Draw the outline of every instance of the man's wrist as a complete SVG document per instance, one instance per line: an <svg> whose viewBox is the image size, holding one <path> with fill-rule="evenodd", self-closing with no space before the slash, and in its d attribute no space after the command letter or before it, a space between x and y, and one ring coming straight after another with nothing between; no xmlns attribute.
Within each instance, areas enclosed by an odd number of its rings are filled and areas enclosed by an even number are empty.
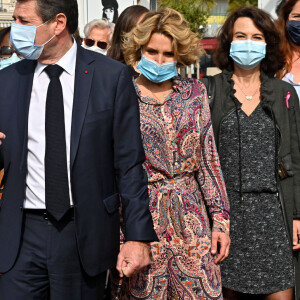
<svg viewBox="0 0 300 300"><path fill-rule="evenodd" d="M136 244L135 243L149 247L150 247L151 243L152 242L146 241L125 241L125 244L130 243Z"/></svg>

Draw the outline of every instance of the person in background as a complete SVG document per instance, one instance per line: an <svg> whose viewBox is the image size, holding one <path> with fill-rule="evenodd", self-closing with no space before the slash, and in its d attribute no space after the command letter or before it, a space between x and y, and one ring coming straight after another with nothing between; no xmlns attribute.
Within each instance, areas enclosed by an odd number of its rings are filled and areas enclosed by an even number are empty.
<svg viewBox="0 0 300 300"><path fill-rule="evenodd" d="M109 49L114 29L114 24L106 20L104 20L96 19L86 24L84 28L84 36L83 47L89 50L90 50L106 55L108 49Z"/></svg>
<svg viewBox="0 0 300 300"><path fill-rule="evenodd" d="M146 7L139 5L134 5L128 7L122 12L117 21L115 26L114 31L112 38L111 45L107 53L108 56L123 63L125 63L123 52L122 45L124 39L124 35L132 30L142 19L145 14L149 11ZM140 74L136 68L136 67L129 66L129 69L132 75L136 77Z"/></svg>
<svg viewBox="0 0 300 300"><path fill-rule="evenodd" d="M8 27L3 29L0 32L0 70L4 69L4 68L9 66L12 64L17 62L21 60L22 58L15 50L12 45L10 41L10 31L11 29L12 28Z"/></svg>
<svg viewBox="0 0 300 300"><path fill-rule="evenodd" d="M295 275L299 275L298 252L300 245L300 162L299 141L300 119L299 103L296 91L291 85L273 76L284 66L284 55L280 48L280 37L269 14L255 7L245 7L237 10L229 16L220 31L218 38L218 47L215 54L215 60L222 73L215 76L215 92L214 101L211 105L211 118L231 209L230 222L231 247L229 256L221 265L221 269L224 299L229 300L245 299L292 300L295 283ZM295 259L293 264L293 249ZM300 299L298 294L296 300Z"/></svg>
<svg viewBox="0 0 300 300"><path fill-rule="evenodd" d="M11 43L25 59L0 71L0 170L4 167L5 189L0 204L0 299L25 300L97 300L102 298L106 276L106 270L116 265L121 276L130 276L150 263L148 242L157 240L149 208L147 178L142 166L145 159L141 138L137 97L127 67L118 62L83 48L74 41L73 35L78 26L78 11L77 0L17 0L13 15L14 21L11 30ZM121 201L126 231L124 244L120 250L120 228L119 209Z"/></svg>
<svg viewBox="0 0 300 300"><path fill-rule="evenodd" d="M102 2L103 10L102 19L105 19L112 23L116 23L117 20L119 15L118 12L118 2L115 0L101 0Z"/></svg>
<svg viewBox="0 0 300 300"><path fill-rule="evenodd" d="M218 263L228 255L230 242L229 235L229 207L224 183L215 146L206 91L204 85L195 79L178 77L177 65L189 65L197 61L200 53L199 40L191 31L188 23L181 14L174 10L167 8L156 11L148 12L137 26L125 36L123 49L126 64L134 66L139 62L137 67L142 74L134 82L139 101L141 130L146 159L144 166L148 176L148 186L150 197L150 209L159 241L151 244L152 265L135 274L129 281L125 281L124 299L222 299L220 271ZM212 221L211 228L206 206ZM216 244L220 244L219 253Z"/></svg>
<svg viewBox="0 0 300 300"><path fill-rule="evenodd" d="M299 99L300 97L300 0L287 0L280 9L279 16L276 22L277 28L280 34L281 42L281 50L285 54L286 62L283 69L279 70L277 73L278 78L282 79L293 85L297 92Z"/></svg>
<svg viewBox="0 0 300 300"><path fill-rule="evenodd" d="M281 9L284 4L287 0L279 0L279 2L277 4L275 11L277 15L277 18L279 16L280 12Z"/></svg>

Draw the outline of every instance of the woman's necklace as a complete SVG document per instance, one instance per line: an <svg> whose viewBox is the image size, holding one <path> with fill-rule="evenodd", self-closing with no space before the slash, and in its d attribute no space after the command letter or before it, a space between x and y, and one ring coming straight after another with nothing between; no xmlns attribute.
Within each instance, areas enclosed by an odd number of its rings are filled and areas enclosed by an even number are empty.
<svg viewBox="0 0 300 300"><path fill-rule="evenodd" d="M149 88L148 91L150 91L150 92L158 101L162 101L161 100L158 96L155 95L157 94L153 93ZM165 100L169 94L170 91L166 91L168 92L165 94L160 95L162 96L163 100Z"/></svg>
<svg viewBox="0 0 300 300"><path fill-rule="evenodd" d="M147 87L147 84L144 84L144 88L149 92L150 92L153 97L160 102L164 102L167 97L172 90L172 88L171 88L167 90L159 96L155 93L154 92L153 93L151 89Z"/></svg>
<svg viewBox="0 0 300 300"><path fill-rule="evenodd" d="M235 82L241 91L244 95L246 99L246 100L251 101L256 94L259 90L260 88L260 83L259 85L252 95L247 95L239 84L237 79Z"/></svg>
<svg viewBox="0 0 300 300"><path fill-rule="evenodd" d="M150 92L153 97L157 100L161 102L162 100L164 101L168 95L169 94L167 90L167 93L166 94L164 93L159 95L161 96L157 96L157 94L153 92L152 91L152 90L145 86L143 87L149 92Z"/></svg>

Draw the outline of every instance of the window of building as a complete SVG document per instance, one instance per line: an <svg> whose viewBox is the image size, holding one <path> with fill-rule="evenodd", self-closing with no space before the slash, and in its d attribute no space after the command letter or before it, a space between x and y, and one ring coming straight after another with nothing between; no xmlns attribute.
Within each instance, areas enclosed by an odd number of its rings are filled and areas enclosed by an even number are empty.
<svg viewBox="0 0 300 300"><path fill-rule="evenodd" d="M228 11L229 5L227 0L219 0L215 2L218 4L216 4L211 13L212 16L226 16Z"/></svg>
<svg viewBox="0 0 300 300"><path fill-rule="evenodd" d="M150 10L156 10L157 8L157 1L155 0L150 0Z"/></svg>

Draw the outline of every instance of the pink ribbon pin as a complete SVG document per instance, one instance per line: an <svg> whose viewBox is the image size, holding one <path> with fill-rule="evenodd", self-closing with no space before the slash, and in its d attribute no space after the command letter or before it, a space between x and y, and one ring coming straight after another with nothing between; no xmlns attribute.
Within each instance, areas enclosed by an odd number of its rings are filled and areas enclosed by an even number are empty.
<svg viewBox="0 0 300 300"><path fill-rule="evenodd" d="M289 108L289 101L291 94L290 92L287 92L286 99L286 107Z"/></svg>

